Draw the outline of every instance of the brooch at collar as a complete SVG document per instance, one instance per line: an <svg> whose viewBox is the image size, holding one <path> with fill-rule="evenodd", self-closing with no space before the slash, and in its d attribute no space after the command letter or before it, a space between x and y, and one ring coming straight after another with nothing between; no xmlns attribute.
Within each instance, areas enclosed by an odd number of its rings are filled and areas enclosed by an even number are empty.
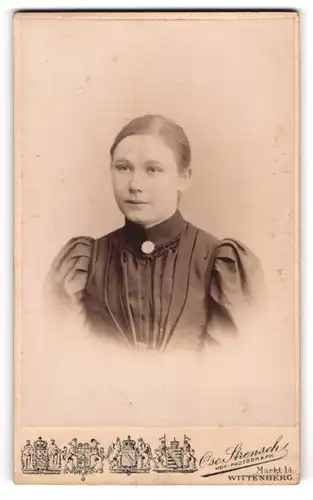
<svg viewBox="0 0 313 500"><path fill-rule="evenodd" d="M151 241L147 240L148 241L144 241L141 246L141 249L144 254L148 255L152 254L155 248L155 244Z"/></svg>

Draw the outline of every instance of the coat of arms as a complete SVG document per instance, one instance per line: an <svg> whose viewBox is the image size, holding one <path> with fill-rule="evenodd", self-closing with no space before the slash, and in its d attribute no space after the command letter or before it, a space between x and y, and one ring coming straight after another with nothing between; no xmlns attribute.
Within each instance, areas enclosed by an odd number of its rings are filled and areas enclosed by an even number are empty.
<svg viewBox="0 0 313 500"><path fill-rule="evenodd" d="M157 472L171 472L192 473L197 471L196 465L195 450L191 448L190 439L188 436L184 435L183 443L181 446L178 440L174 437L172 441L168 445L165 433L164 436L160 438L160 445L155 451L155 455L153 458L154 466L153 470Z"/></svg>
<svg viewBox="0 0 313 500"><path fill-rule="evenodd" d="M99 446L100 444L95 438L91 439L90 442L78 442L77 438L73 438L68 445L64 447L61 453L62 465L62 469L64 473L78 474L82 476L82 481L84 481L87 474L98 473L103 473L103 463L105 456L104 448Z"/></svg>
<svg viewBox="0 0 313 500"><path fill-rule="evenodd" d="M22 472L25 474L59 474L61 470L61 452L54 439L51 439L50 443L49 443L40 437L32 444L30 440L27 440L21 451Z"/></svg>
<svg viewBox="0 0 313 500"><path fill-rule="evenodd" d="M109 464L109 471L116 473L124 473L128 474L135 473L142 473L150 471L150 463L152 458L152 454L150 445L144 441L142 437L139 438L137 442L129 437L123 441L118 437L108 449L107 457Z"/></svg>

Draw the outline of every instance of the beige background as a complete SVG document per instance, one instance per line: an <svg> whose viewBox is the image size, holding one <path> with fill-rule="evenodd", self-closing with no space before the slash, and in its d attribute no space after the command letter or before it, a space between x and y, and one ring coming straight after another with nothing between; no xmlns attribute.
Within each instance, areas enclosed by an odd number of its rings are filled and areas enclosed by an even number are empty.
<svg viewBox="0 0 313 500"><path fill-rule="evenodd" d="M16 18L15 45L15 84L16 240L17 292L16 326L19 420L22 425L135 425L139 426L186 425L294 425L297 420L297 354L295 194L297 153L296 78L296 17L231 19L222 16L199 20L124 20L63 17L57 18ZM269 301L262 319L236 346L221 356L200 364L192 358L127 358L110 352L101 341L87 334L70 318L55 323L42 312L42 284L52 259L69 237L80 235L100 236L122 224L123 220L115 206L110 184L109 149L116 133L131 118L144 113L161 113L183 125L190 140L193 154L193 183L182 204L182 214L195 224L219 237L234 237L246 243L262 260Z"/></svg>

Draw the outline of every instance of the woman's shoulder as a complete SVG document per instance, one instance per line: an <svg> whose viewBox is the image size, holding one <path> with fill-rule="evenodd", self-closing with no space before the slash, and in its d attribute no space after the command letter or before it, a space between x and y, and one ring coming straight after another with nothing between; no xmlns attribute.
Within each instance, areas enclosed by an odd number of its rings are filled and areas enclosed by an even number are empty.
<svg viewBox="0 0 313 500"><path fill-rule="evenodd" d="M210 282L215 281L219 290L235 290L235 288L239 288L248 293L256 287L256 283L264 283L262 266L259 258L253 250L239 239L231 237L219 238L208 232L202 229L193 227L198 231L198 250L197 254L201 262L203 258L207 261L206 274Z"/></svg>
<svg viewBox="0 0 313 500"><path fill-rule="evenodd" d="M119 233L120 229L117 229L98 238L87 236L76 236L69 239L61 248L54 258L51 265L46 281L55 294L65 297L79 297L79 295L85 288L87 282L92 260L97 246L102 245L102 247Z"/></svg>
<svg viewBox="0 0 313 500"><path fill-rule="evenodd" d="M66 241L66 243L62 245L59 251L56 255L53 261L52 266L59 268L67 262L83 257L89 258L91 254L92 248L95 238L88 236L75 236Z"/></svg>
<svg viewBox="0 0 313 500"><path fill-rule="evenodd" d="M223 238L217 242L213 254L211 273L211 295L218 303L220 300L224 307L228 308L230 304L234 305L243 301L250 303L260 303L264 300L265 292L265 286L262 266L259 257L248 246L238 239L234 238Z"/></svg>
<svg viewBox="0 0 313 500"><path fill-rule="evenodd" d="M201 246L211 254L214 260L223 258L233 260L244 259L259 261L258 257L255 254L250 248L239 239L230 237L220 238L205 230L197 227L190 224L197 232L199 241Z"/></svg>
<svg viewBox="0 0 313 500"><path fill-rule="evenodd" d="M122 233L123 227L120 227L107 233L100 237L95 239L95 244L104 244L102 245L108 244L108 243L118 239Z"/></svg>
<svg viewBox="0 0 313 500"><path fill-rule="evenodd" d="M219 240L216 246L214 254L217 261L222 263L228 264L228 267L236 267L238 271L251 271L255 268L260 270L261 268L260 260L254 251L248 246L240 240L235 238L224 238Z"/></svg>
<svg viewBox="0 0 313 500"><path fill-rule="evenodd" d="M196 236L197 243L197 247L198 251L203 252L207 254L211 254L216 246L220 241L217 237L202 228L199 227L188 221L188 227L190 235L194 237Z"/></svg>
<svg viewBox="0 0 313 500"><path fill-rule="evenodd" d="M87 281L90 262L92 254L92 249L95 238L88 236L75 236L68 240L61 248L54 258L51 264L50 269L46 278L46 290L59 298L65 300L78 295L85 287Z"/></svg>
<svg viewBox="0 0 313 500"><path fill-rule="evenodd" d="M66 260L74 258L80 255L86 257L90 257L94 246L100 243L106 243L118 236L122 228L116 229L99 237L83 236L76 236L69 239L61 248L59 252L56 257L56 260L61 260L65 258Z"/></svg>

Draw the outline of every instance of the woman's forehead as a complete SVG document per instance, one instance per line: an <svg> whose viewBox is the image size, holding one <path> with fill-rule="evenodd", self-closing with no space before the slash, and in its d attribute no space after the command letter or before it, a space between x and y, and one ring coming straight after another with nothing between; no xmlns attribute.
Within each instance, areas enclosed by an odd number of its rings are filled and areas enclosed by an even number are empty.
<svg viewBox="0 0 313 500"><path fill-rule="evenodd" d="M134 136L129 136L120 141L115 150L113 157L115 161L119 159L125 159L136 162L154 161L165 162L175 162L175 157L172 150L160 137L152 135L132 135Z"/></svg>

